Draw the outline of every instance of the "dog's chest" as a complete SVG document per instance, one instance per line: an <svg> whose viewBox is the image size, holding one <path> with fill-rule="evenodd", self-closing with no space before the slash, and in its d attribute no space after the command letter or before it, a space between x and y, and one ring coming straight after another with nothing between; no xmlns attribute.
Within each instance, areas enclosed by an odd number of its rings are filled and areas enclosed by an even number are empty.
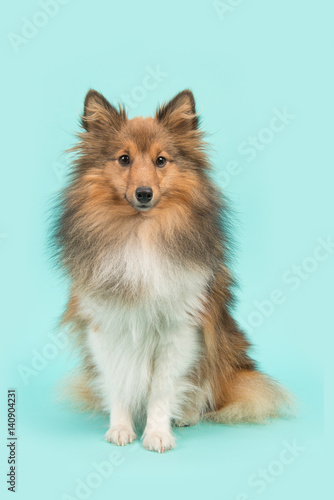
<svg viewBox="0 0 334 500"><path fill-rule="evenodd" d="M171 328L173 324L196 319L202 310L209 273L198 266L184 266L168 257L162 250L148 244L145 240L136 237L131 239L121 250L106 257L100 267L96 278L105 283L113 283L109 293L103 293L103 299L90 296L82 296L81 301L83 305L82 312L85 312L101 326L110 331L111 325L119 331L123 330L132 331L153 329L158 330Z"/></svg>
<svg viewBox="0 0 334 500"><path fill-rule="evenodd" d="M109 297L104 294L100 299L97 295L81 294L79 298L81 316L89 320L91 324L111 334L130 334L134 338L140 338L144 333L146 337L150 331L163 335L169 330L180 324L198 324L205 300L205 294L207 280L205 276L187 271L174 272L170 270L155 268L153 264L150 269L136 270L132 277L133 281L131 301L124 300L111 292Z"/></svg>
<svg viewBox="0 0 334 500"><path fill-rule="evenodd" d="M140 260L136 252L137 261L130 255L124 264L126 268L119 280L119 286L132 286L135 294L137 289L137 300L129 302L111 294L100 299L96 296L84 295L79 296L81 314L89 320L90 325L87 337L87 344L95 364L108 381L109 390L121 394L123 399L134 405L145 399L153 365L157 353L168 350L176 355L181 350L185 355L185 366L194 363L198 356L200 345L197 328L205 299L205 291L208 278L205 273L174 266L163 257L142 255Z"/></svg>

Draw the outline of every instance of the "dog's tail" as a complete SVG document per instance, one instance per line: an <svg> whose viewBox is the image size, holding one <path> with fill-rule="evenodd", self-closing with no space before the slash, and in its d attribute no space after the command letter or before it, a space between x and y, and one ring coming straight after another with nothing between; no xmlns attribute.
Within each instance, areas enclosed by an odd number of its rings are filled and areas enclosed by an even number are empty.
<svg viewBox="0 0 334 500"><path fill-rule="evenodd" d="M58 400L68 406L73 410L77 411L100 412L104 411L102 400L92 382L91 376L82 369L74 369L67 374L63 380L61 380L56 389Z"/></svg>
<svg viewBox="0 0 334 500"><path fill-rule="evenodd" d="M207 412L203 419L226 424L239 423L262 423L271 418L284 417L289 417L295 415L296 411L296 401L293 395L288 390L273 379L258 371L249 370L239 372L230 383L229 386L224 388L224 405L216 410Z"/></svg>

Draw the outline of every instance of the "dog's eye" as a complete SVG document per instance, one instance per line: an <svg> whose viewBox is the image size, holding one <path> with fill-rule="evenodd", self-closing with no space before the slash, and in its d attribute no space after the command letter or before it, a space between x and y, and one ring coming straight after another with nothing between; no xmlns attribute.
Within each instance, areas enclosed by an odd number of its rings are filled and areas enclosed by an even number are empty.
<svg viewBox="0 0 334 500"><path fill-rule="evenodd" d="M158 167L162 167L166 165L167 161L167 159L165 157L159 156L156 161L156 164Z"/></svg>
<svg viewBox="0 0 334 500"><path fill-rule="evenodd" d="M128 166L130 163L130 157L127 155L123 155L121 156L120 156L118 160L121 165L124 166Z"/></svg>

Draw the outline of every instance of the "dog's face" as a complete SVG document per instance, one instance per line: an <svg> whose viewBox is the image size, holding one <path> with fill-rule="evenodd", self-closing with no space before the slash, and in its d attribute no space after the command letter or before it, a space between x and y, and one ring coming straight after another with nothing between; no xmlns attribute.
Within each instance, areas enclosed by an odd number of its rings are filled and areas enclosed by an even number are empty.
<svg viewBox="0 0 334 500"><path fill-rule="evenodd" d="M175 157L176 152L162 127L152 118L136 118L129 120L118 130L114 131L112 156L107 160L105 168L110 174L114 188L121 198L131 205L135 210L143 212L149 211L159 203L163 195L171 188L176 180L177 170Z"/></svg>
<svg viewBox="0 0 334 500"><path fill-rule="evenodd" d="M92 90L87 93L84 106L83 125L86 131L81 136L83 140L80 147L82 154L81 162L86 166L85 171L92 167L102 175L105 182L110 188L114 202L126 212L128 206L129 213L140 212L144 214L157 207L161 208L185 196L184 176L187 171L188 188L191 184L191 173L205 163L202 149L201 134L198 130L198 123L193 95L190 91L183 91L167 104L158 109L154 118L136 118L129 120L123 109L117 110L98 92Z"/></svg>

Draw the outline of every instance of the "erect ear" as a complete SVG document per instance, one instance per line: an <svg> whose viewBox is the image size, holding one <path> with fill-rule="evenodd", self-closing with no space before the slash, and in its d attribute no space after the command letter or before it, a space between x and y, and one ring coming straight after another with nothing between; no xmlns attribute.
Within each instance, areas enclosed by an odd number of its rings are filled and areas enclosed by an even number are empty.
<svg viewBox="0 0 334 500"><path fill-rule="evenodd" d="M84 113L82 117L82 126L88 131L90 131L107 127L111 127L119 129L122 124L126 121L127 117L124 109L120 107L119 111L113 106L109 102L103 95L92 89L88 91L88 92L85 98L84 105Z"/></svg>
<svg viewBox="0 0 334 500"><path fill-rule="evenodd" d="M156 119L178 132L194 130L198 129L198 117L196 113L195 102L194 96L190 90L184 90L178 94L169 102L157 109L156 115Z"/></svg>

